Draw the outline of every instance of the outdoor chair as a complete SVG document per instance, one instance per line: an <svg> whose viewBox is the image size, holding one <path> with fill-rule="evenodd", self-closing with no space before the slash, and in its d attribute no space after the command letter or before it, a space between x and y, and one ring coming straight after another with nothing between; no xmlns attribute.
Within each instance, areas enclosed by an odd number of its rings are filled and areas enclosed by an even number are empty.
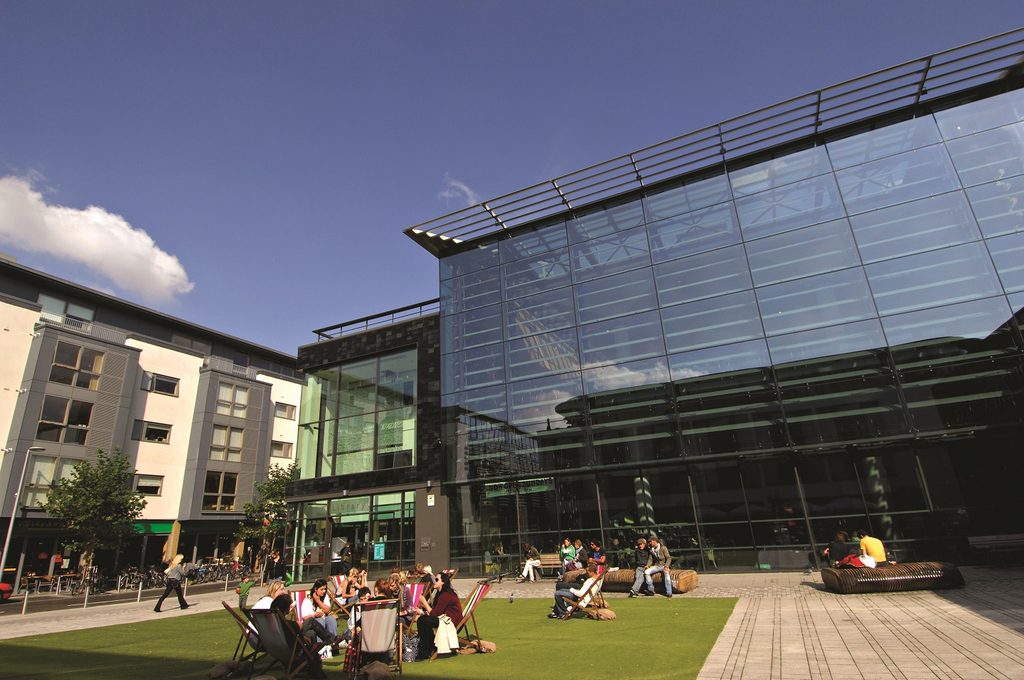
<svg viewBox="0 0 1024 680"><path fill-rule="evenodd" d="M363 602L355 605L355 618L359 629L356 669L361 669L368 660L364 657L372 655L376 661L385 656L389 669L398 673L402 673L402 637L399 616L399 601L395 599Z"/></svg>
<svg viewBox="0 0 1024 680"><path fill-rule="evenodd" d="M348 618L351 612L351 607L341 596L347 581L344 575L334 575L330 577L329 585L333 585L333 593L329 587L328 595L332 604L332 613L337 615L340 620L343 617Z"/></svg>
<svg viewBox="0 0 1024 680"><path fill-rule="evenodd" d="M463 617L457 629L460 638L460 642L467 644L474 644L482 653L483 649L480 643L480 637L475 616L475 610L478 604L485 598L491 587L489 582L478 582L462 607ZM473 637L470 637L469 624L472 623L473 631Z"/></svg>
<svg viewBox="0 0 1024 680"><path fill-rule="evenodd" d="M249 611L249 617L257 631L260 643L265 652L284 667L287 680L291 680L303 672L315 675L322 675L319 653L324 645L317 642L311 642L301 635L297 626L283 617L277 609L254 609Z"/></svg>
<svg viewBox="0 0 1024 680"><path fill-rule="evenodd" d="M574 600L563 595L561 597L566 606L566 612L561 618L568 621L576 611L582 610L588 617L596 619L596 609L608 608L601 592L604 580L602 577L595 580L579 600Z"/></svg>
<svg viewBox="0 0 1024 680"><path fill-rule="evenodd" d="M266 656L266 651L261 645L258 633L250 624L249 620L238 614L226 601L222 601L223 606L233 618L241 632L232 660L243 661L250 661L254 666L261 656ZM277 662L272 660L271 666ZM246 653L247 648L252 651Z"/></svg>
<svg viewBox="0 0 1024 680"><path fill-rule="evenodd" d="M301 627L303 622L302 607L303 603L309 596L308 591L300 590L291 590L289 594L294 604L293 611L296 623Z"/></svg>

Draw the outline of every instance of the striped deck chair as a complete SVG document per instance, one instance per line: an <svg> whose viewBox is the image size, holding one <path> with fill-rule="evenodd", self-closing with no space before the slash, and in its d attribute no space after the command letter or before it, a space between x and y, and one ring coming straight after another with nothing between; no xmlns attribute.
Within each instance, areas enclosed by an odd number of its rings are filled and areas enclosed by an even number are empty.
<svg viewBox="0 0 1024 680"><path fill-rule="evenodd" d="M232 660L245 661L251 661L253 666L267 651L261 645L258 633L254 627L250 625L249 620L235 611L226 601L222 601L222 605L231 615L241 632ZM247 654L246 649L251 650Z"/></svg>
<svg viewBox="0 0 1024 680"><path fill-rule="evenodd" d="M295 623L285 619L278 610L272 608L263 610L251 609L248 615L258 633L261 644L269 656L282 665L285 670L287 680L291 680L300 674L311 673L315 676L320 675L322 667L319 652L323 645L319 643L310 643L300 633Z"/></svg>
<svg viewBox="0 0 1024 680"><path fill-rule="evenodd" d="M475 610L480 601L484 599L491 588L491 584L487 582L478 582L462 607L463 617L457 630L460 636L460 642L467 644L475 644L481 652L483 651L480 641L480 637L475 617ZM473 629L473 638L470 637L469 624L472 623Z"/></svg>
<svg viewBox="0 0 1024 680"><path fill-rule="evenodd" d="M426 583L411 583L406 585L406 609L414 609L418 608L420 599L425 591L426 587Z"/></svg>
<svg viewBox="0 0 1024 680"><path fill-rule="evenodd" d="M296 623L301 627L303 622L302 607L305 599L309 597L309 593L307 591L299 590L288 591L294 603L293 611Z"/></svg>
<svg viewBox="0 0 1024 680"><path fill-rule="evenodd" d="M355 615L360 629L359 634L356 667L360 669L368 661L363 657L367 655L386 656L389 669L401 673L402 667L402 635L399 617L399 601L395 599L390 600L370 601L357 604Z"/></svg>
<svg viewBox="0 0 1024 680"><path fill-rule="evenodd" d="M569 620L577 610L582 610L589 618L595 618L595 613L597 609L604 608L608 608L601 592L603 585L604 578L599 576L578 601L562 596L561 596L566 606L566 613L562 616L562 620Z"/></svg>

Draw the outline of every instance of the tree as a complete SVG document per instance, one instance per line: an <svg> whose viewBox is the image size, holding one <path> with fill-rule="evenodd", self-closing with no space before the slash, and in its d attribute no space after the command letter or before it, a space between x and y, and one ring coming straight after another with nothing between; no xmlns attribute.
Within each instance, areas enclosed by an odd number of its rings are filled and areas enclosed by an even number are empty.
<svg viewBox="0 0 1024 680"><path fill-rule="evenodd" d="M134 470L127 457L116 448L111 455L99 449L95 461L83 460L75 465L70 476L59 481L41 505L50 516L60 520L73 534L65 543L69 548L82 551L84 567L90 568L96 549L115 547L121 539L133 536L133 524L139 517L146 504L144 496L131 488Z"/></svg>
<svg viewBox="0 0 1024 680"><path fill-rule="evenodd" d="M254 499L243 506L245 518L240 524L237 534L239 539L256 541L258 546L258 563L262 564L272 548L277 536L285 532L287 527L287 506L285 493L287 484L293 479L297 467L294 463L288 467L271 466L266 480L255 484L254 489Z"/></svg>

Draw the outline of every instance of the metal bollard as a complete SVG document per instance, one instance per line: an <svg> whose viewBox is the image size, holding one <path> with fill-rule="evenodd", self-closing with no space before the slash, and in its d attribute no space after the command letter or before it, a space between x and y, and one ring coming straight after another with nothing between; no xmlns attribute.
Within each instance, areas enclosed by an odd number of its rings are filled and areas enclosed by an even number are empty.
<svg viewBox="0 0 1024 680"><path fill-rule="evenodd" d="M140 579L137 598L137 602L141 601L142 592L143 588L143 581Z"/></svg>
<svg viewBox="0 0 1024 680"><path fill-rule="evenodd" d="M90 584L88 580L86 582L84 599L83 602L83 608L87 608L88 604L89 595L90 589Z"/></svg>
<svg viewBox="0 0 1024 680"><path fill-rule="evenodd" d="M187 596L189 581L188 579L184 579L182 585L183 597L187 598Z"/></svg>
<svg viewBox="0 0 1024 680"><path fill-rule="evenodd" d="M27 587L23 592L23 601L21 613L22 615L26 614L28 599L29 599L29 590Z"/></svg>
<svg viewBox="0 0 1024 680"><path fill-rule="evenodd" d="M225 592L227 592L229 587L228 583L230 576L230 572L228 572L225 577L224 593Z"/></svg>

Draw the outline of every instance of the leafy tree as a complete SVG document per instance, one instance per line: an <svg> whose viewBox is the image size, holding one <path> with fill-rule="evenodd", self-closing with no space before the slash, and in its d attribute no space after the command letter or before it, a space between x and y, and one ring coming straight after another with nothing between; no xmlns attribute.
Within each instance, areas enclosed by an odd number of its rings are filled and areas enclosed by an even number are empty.
<svg viewBox="0 0 1024 680"><path fill-rule="evenodd" d="M64 543L70 548L81 551L86 568L91 567L93 556L97 549L115 547L120 540L134 535L133 524L139 517L146 504L144 496L131 488L134 470L127 457L117 448L110 455L98 449L95 461L83 460L75 465L70 476L61 480L40 505L50 516L62 521L73 535Z"/></svg>
<svg viewBox="0 0 1024 680"><path fill-rule="evenodd" d="M287 504L285 498L286 485L294 478L297 467L294 463L288 467L271 466L266 480L256 483L254 487L254 499L243 506L245 518L240 524L237 533L238 539L255 541L259 549L257 563L262 564L271 550L278 536L287 530Z"/></svg>

